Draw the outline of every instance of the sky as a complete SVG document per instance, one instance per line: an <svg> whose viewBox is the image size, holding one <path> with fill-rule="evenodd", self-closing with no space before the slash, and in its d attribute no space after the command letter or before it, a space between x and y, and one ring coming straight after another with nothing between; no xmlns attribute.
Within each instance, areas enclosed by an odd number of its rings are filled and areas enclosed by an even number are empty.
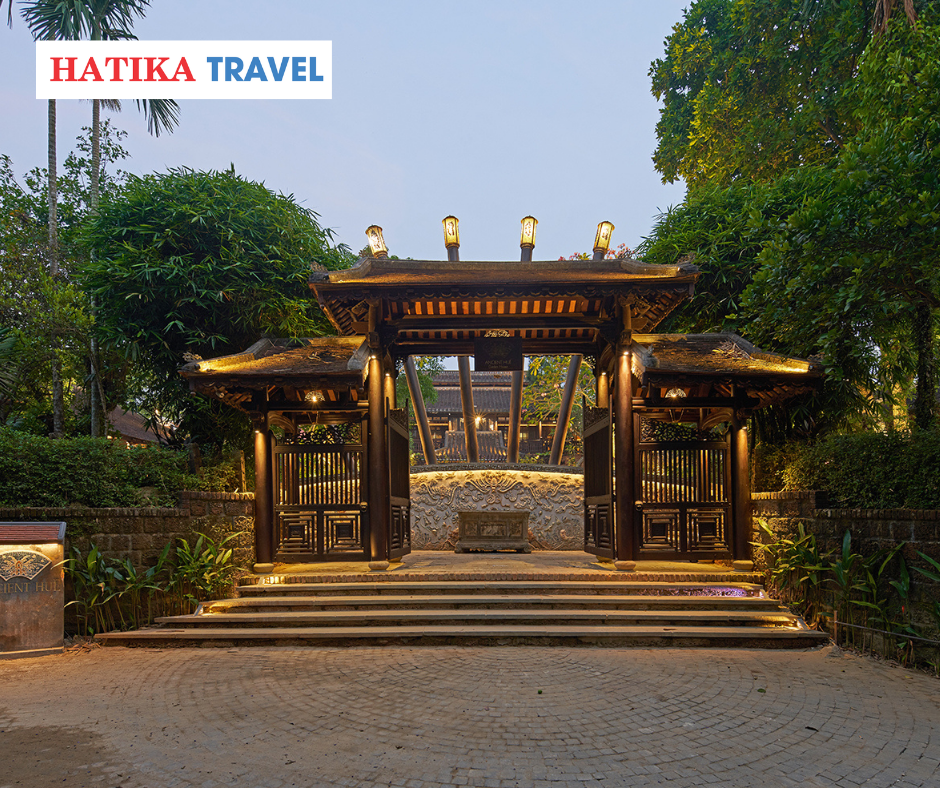
<svg viewBox="0 0 940 788"><path fill-rule="evenodd" d="M142 40L332 40L333 98L329 100L181 100L181 123L174 133L153 139L131 101L112 120L129 134L124 144L133 157L122 166L137 175L184 166L201 170L229 168L294 198L319 214L323 223L356 252L366 244L365 228L381 225L390 254L418 259L446 259L441 220L450 213L460 218L462 260L518 260L520 220L530 213L539 220L534 259L552 259L590 250L598 221L614 222L613 244L634 248L650 230L657 214L684 198L682 184L663 185L651 162L659 104L650 92L648 70L688 0L557 2L553 0L396 1L337 0L154 0L145 18L135 23L134 32ZM46 161L46 102L35 98L35 46L23 21L15 15L13 29L0 29L0 153L10 155L18 175ZM90 124L90 102L58 101L58 151L61 164L82 126Z"/></svg>

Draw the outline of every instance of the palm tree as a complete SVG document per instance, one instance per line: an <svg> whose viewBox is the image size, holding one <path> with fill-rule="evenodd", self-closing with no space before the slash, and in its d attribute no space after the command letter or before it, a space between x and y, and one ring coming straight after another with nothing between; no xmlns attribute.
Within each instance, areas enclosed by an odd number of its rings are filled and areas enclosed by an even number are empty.
<svg viewBox="0 0 940 788"><path fill-rule="evenodd" d="M142 18L151 0L74 0L70 3L59 0L33 0L24 5L22 15L36 40L109 40L134 39L131 29L136 18ZM173 130L178 123L179 109L176 101L163 99L136 101L147 120L149 132L156 136ZM99 371L99 357L96 339L92 339L90 353L91 435L103 436L105 399ZM49 182L50 246L54 276L58 271L55 237L56 212L55 161L55 101L49 101ZM102 100L92 99L92 152L89 209L93 215L97 213L99 201L100 153L100 108ZM57 403L61 404L61 384L54 361L53 380L53 398L54 424L59 425L55 415L59 410ZM116 100L104 100L106 108L120 110L121 104ZM12 0L9 0L8 23L12 24Z"/></svg>

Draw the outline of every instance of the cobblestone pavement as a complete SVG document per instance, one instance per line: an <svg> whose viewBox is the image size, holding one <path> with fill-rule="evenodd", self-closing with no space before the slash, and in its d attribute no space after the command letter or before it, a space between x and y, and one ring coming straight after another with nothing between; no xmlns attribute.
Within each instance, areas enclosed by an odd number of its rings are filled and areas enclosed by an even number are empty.
<svg viewBox="0 0 940 788"><path fill-rule="evenodd" d="M573 648L391 647L344 649L98 649L84 653L0 663L0 787L100 786L104 788L350 786L440 787L683 786L940 786L940 681L826 649L803 652Z"/></svg>

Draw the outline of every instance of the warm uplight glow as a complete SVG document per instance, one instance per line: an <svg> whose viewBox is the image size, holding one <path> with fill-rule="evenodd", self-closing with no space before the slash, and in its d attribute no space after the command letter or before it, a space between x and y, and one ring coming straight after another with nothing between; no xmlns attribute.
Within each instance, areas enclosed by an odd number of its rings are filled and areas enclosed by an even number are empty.
<svg viewBox="0 0 940 788"><path fill-rule="evenodd" d="M457 218L453 216L449 216L442 220L444 230L445 248L459 247L459 223Z"/></svg>
<svg viewBox="0 0 940 788"><path fill-rule="evenodd" d="M305 396L306 401L312 404L317 404L323 402L325 398L323 392L318 390L313 390L307 392Z"/></svg>
<svg viewBox="0 0 940 788"><path fill-rule="evenodd" d="M520 246L524 248L535 248L536 231L538 222L533 216L527 216L520 221L522 225Z"/></svg>
<svg viewBox="0 0 940 788"><path fill-rule="evenodd" d="M383 238L382 228L376 225L371 225L366 231L370 249L374 257L385 257L388 251Z"/></svg>
<svg viewBox="0 0 940 788"><path fill-rule="evenodd" d="M600 252L606 254L609 248L612 233L615 228L612 223L606 221L598 224L597 232L593 249L595 253Z"/></svg>
<svg viewBox="0 0 940 788"><path fill-rule="evenodd" d="M478 427L480 425L482 418L481 416L476 416L474 419L475 425Z"/></svg>
<svg viewBox="0 0 940 788"><path fill-rule="evenodd" d="M683 398L687 396L686 392L680 388L672 388L666 392L666 397L674 399Z"/></svg>

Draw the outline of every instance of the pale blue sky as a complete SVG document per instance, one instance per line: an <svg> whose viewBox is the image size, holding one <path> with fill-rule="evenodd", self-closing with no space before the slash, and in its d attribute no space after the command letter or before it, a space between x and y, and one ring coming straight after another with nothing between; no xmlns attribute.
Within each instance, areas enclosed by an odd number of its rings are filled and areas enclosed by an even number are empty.
<svg viewBox="0 0 940 788"><path fill-rule="evenodd" d="M530 213L539 219L536 259L552 259L591 248L597 221L615 223L614 243L634 246L648 233L657 212L683 199L682 185L663 186L651 163L658 112L646 72L686 3L675 0L571 3L535 0L457 2L265 0L155 0L147 16L134 29L140 39L329 39L333 41L334 99L327 101L182 101L181 125L173 135L151 139L136 109L128 105L115 122L130 133L126 144L133 157L125 168L140 173L184 165L201 169L235 167L239 173L296 197L356 251L365 244L364 228L375 222L383 227L390 253L417 258L444 259L441 219L451 212L460 218L463 260L517 259L520 219ZM17 173L45 162L45 102L35 100L33 43L22 20L16 17L13 29L0 29L0 107L0 152L12 156ZM91 114L90 103L59 101L60 161Z"/></svg>

